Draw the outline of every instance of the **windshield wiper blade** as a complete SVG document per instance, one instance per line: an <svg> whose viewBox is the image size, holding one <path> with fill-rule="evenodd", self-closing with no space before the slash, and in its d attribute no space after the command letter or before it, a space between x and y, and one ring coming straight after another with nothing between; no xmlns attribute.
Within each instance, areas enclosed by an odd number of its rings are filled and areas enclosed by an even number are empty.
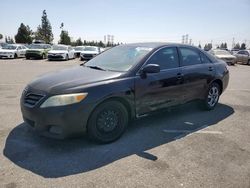
<svg viewBox="0 0 250 188"><path fill-rule="evenodd" d="M87 67L98 70L101 70L106 71L106 70L98 66L85 66Z"/></svg>

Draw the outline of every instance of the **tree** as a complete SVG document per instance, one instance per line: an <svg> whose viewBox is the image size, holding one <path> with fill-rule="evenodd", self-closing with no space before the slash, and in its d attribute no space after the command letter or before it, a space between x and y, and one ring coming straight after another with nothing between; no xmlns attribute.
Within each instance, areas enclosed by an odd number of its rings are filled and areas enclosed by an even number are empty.
<svg viewBox="0 0 250 188"><path fill-rule="evenodd" d="M244 43L242 43L240 47L240 50L245 50L246 48L246 44Z"/></svg>
<svg viewBox="0 0 250 188"><path fill-rule="evenodd" d="M241 47L239 43L237 43L234 47L233 49L239 50L240 48Z"/></svg>
<svg viewBox="0 0 250 188"><path fill-rule="evenodd" d="M65 26L63 25L65 24L61 23L60 29L62 29L61 31L59 44L71 45L71 40L69 36L68 31L66 31L62 28Z"/></svg>
<svg viewBox="0 0 250 188"><path fill-rule="evenodd" d="M206 44L205 43L204 50L207 51L208 51L212 49L212 44L210 43Z"/></svg>
<svg viewBox="0 0 250 188"><path fill-rule="evenodd" d="M4 35L0 34L0 40L4 37L2 36Z"/></svg>
<svg viewBox="0 0 250 188"><path fill-rule="evenodd" d="M41 18L41 23L42 21L41 25L38 26L37 31L35 34L35 39L42 40L44 40L46 44L47 43L51 43L53 40L53 36L52 29L49 19L48 21L46 10L43 10L43 14Z"/></svg>
<svg viewBox="0 0 250 188"><path fill-rule="evenodd" d="M26 27L22 22L18 30L17 35L15 35L15 39L16 43L28 43L28 44L32 43L32 36L31 38L32 32L28 25Z"/></svg>
<svg viewBox="0 0 250 188"><path fill-rule="evenodd" d="M75 42L75 46L82 46L83 44L82 40L80 39L82 38L78 38Z"/></svg>

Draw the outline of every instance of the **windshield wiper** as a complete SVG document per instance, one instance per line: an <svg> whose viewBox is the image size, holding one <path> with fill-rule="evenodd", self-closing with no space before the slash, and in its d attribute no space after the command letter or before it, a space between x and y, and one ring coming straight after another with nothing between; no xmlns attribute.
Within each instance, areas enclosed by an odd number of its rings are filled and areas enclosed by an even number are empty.
<svg viewBox="0 0 250 188"><path fill-rule="evenodd" d="M101 70L106 71L106 70L98 66L85 66L87 67L98 70Z"/></svg>

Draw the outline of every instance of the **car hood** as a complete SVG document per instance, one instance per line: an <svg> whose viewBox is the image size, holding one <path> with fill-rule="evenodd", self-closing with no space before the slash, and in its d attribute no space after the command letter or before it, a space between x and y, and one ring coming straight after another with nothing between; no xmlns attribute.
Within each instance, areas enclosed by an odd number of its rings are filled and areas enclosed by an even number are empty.
<svg viewBox="0 0 250 188"><path fill-rule="evenodd" d="M4 49L0 49L0 52L15 52L17 50Z"/></svg>
<svg viewBox="0 0 250 188"><path fill-rule="evenodd" d="M68 51L64 50L51 50L47 53L54 53L52 54L63 53L68 53Z"/></svg>
<svg viewBox="0 0 250 188"><path fill-rule="evenodd" d="M87 54L98 54L98 52L96 51L83 51L80 53Z"/></svg>
<svg viewBox="0 0 250 188"><path fill-rule="evenodd" d="M221 58L235 58L235 56L231 55L216 55L216 57Z"/></svg>
<svg viewBox="0 0 250 188"><path fill-rule="evenodd" d="M85 87L89 84L91 84L111 79L113 79L120 76L122 74L118 72L105 71L93 69L86 67L82 66L78 66L72 68L45 74L38 77L30 83L27 85L30 87L40 91L52 94L68 93L66 92L69 91L73 88Z"/></svg>

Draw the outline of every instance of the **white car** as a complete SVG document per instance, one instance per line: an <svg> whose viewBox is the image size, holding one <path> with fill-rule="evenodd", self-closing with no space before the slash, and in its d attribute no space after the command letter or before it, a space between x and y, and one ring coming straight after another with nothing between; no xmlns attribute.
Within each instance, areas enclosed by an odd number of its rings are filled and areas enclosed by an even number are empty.
<svg viewBox="0 0 250 188"><path fill-rule="evenodd" d="M73 59L75 58L75 54L73 53L75 53L74 49L70 46L64 45L55 45L53 46L52 47L52 51L51 49L48 53L48 60L66 60Z"/></svg>
<svg viewBox="0 0 250 188"><path fill-rule="evenodd" d="M75 49L75 57L80 57L81 52L83 52L85 48L85 46L76 46Z"/></svg>
<svg viewBox="0 0 250 188"><path fill-rule="evenodd" d="M15 44L8 44L10 45L3 46L1 50L0 48L0 58L13 58L13 59L21 57L25 57L26 51L28 48L23 45Z"/></svg>
<svg viewBox="0 0 250 188"><path fill-rule="evenodd" d="M100 53L101 53L101 51L99 47L93 46L85 46L84 51L81 52L80 56L80 60L89 60L91 59Z"/></svg>
<svg viewBox="0 0 250 188"><path fill-rule="evenodd" d="M225 61L228 65L235 65L237 60L236 56L232 55L229 51L225 50L217 49L213 49L215 50L208 51L216 57L220 59Z"/></svg>

